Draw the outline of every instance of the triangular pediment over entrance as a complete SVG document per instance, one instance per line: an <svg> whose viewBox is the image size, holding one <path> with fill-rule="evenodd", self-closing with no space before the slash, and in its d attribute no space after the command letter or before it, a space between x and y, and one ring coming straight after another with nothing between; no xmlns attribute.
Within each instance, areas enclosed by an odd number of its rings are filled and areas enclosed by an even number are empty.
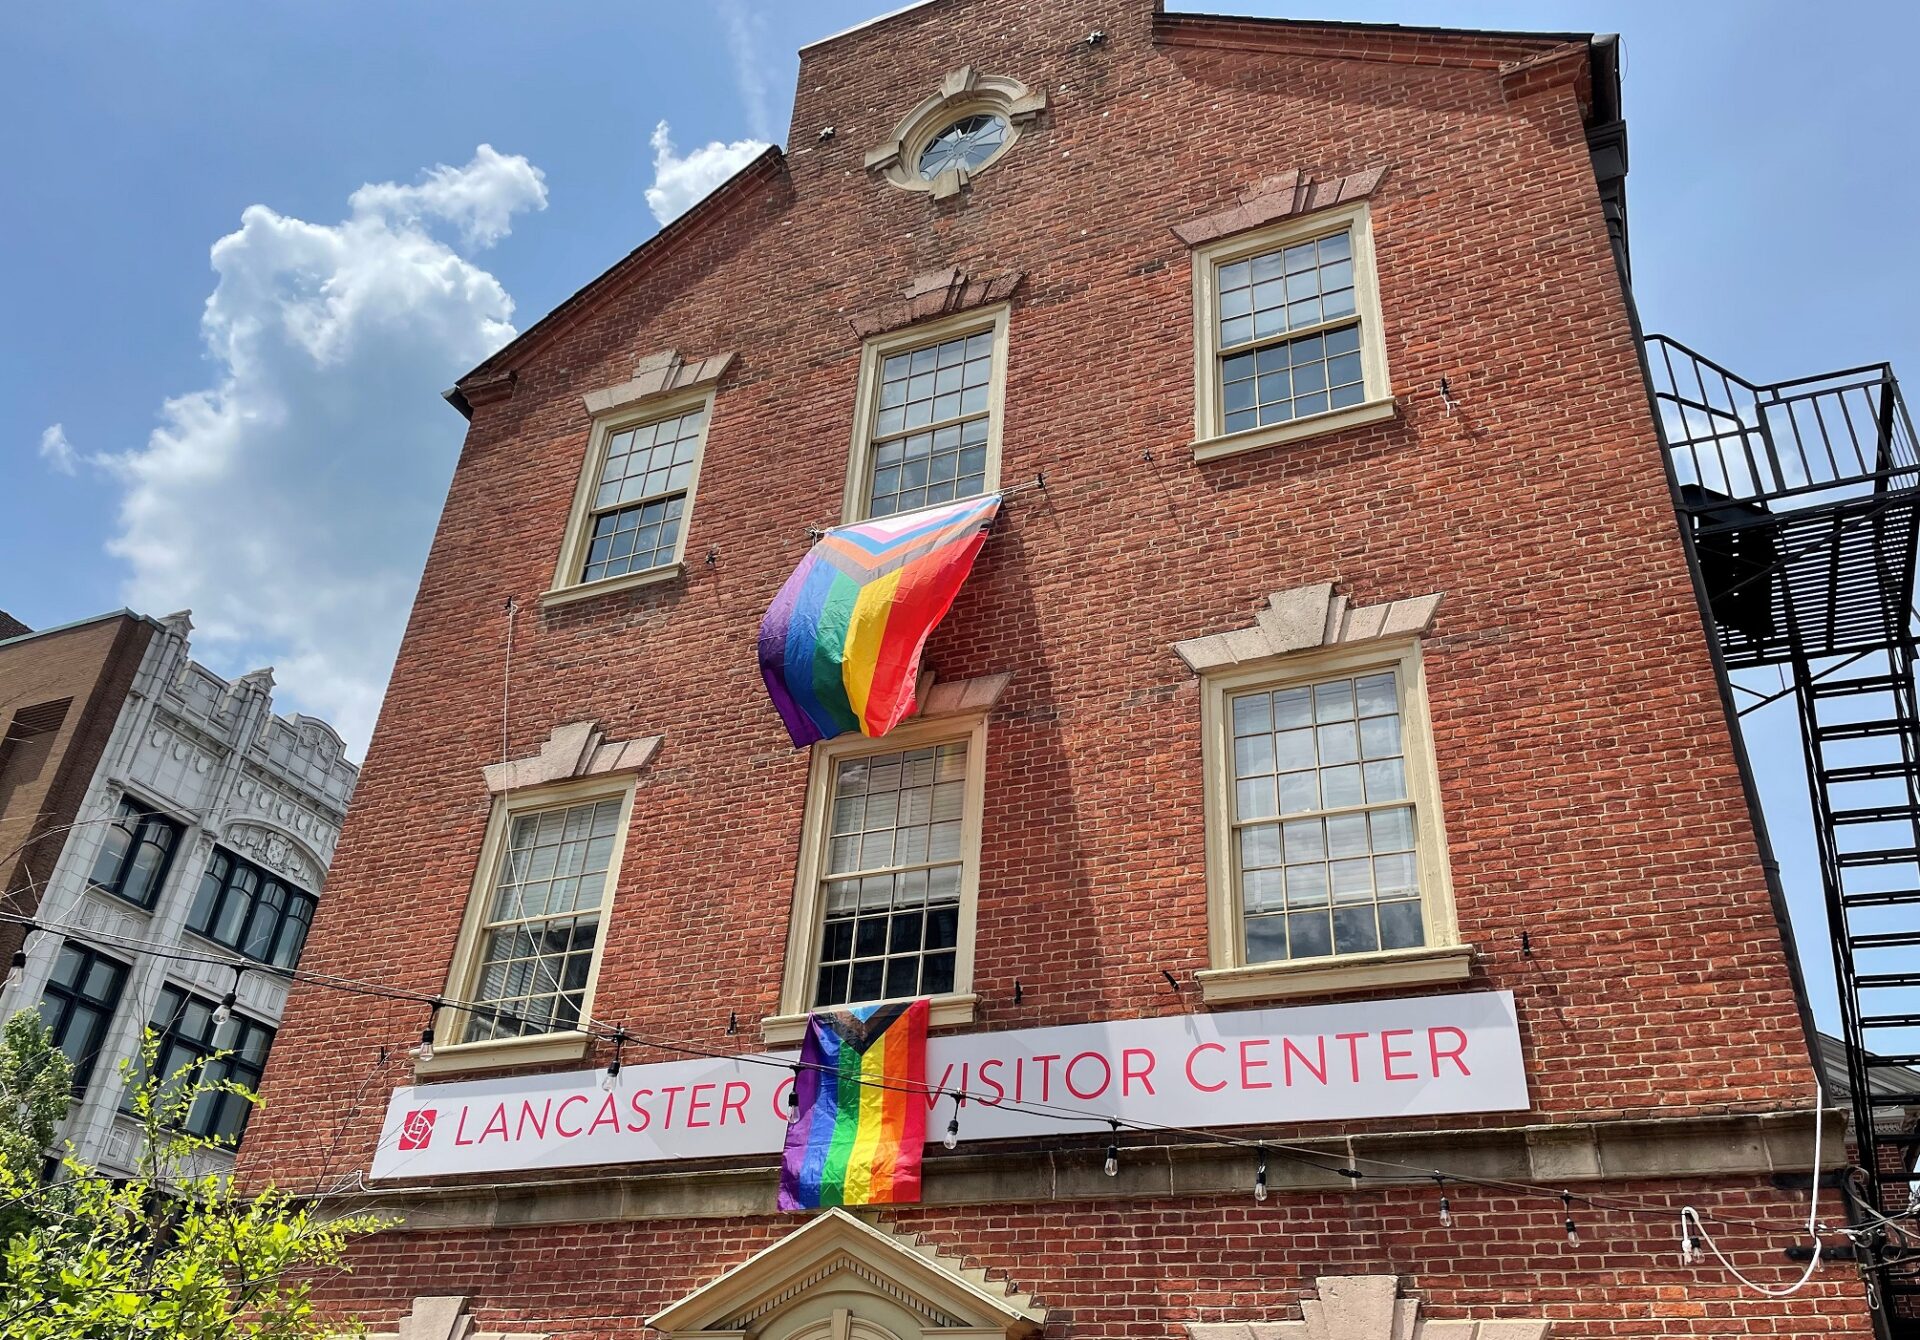
<svg viewBox="0 0 1920 1340"><path fill-rule="evenodd" d="M837 1208L831 1209L648 1319L648 1325L676 1338L719 1340L979 1340L1038 1337L1045 1321L1045 1311L1005 1281L989 1281L986 1271L943 1255L912 1236L872 1226Z"/></svg>

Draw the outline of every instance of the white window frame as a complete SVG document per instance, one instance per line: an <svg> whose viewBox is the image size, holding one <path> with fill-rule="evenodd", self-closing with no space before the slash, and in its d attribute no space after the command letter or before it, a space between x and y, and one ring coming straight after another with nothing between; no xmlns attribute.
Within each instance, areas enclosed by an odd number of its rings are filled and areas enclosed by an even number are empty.
<svg viewBox="0 0 1920 1340"><path fill-rule="evenodd" d="M1296 653L1203 676L1202 715L1210 967L1197 974L1206 1002L1229 1002L1459 980L1471 970L1472 948L1461 941L1452 891L1423 663L1417 639L1404 639ZM1231 699L1239 693L1301 686L1388 670L1395 672L1409 801L1415 812L1416 847L1426 944L1416 947L1248 964L1244 949L1244 925L1233 844L1234 777Z"/></svg>
<svg viewBox="0 0 1920 1340"><path fill-rule="evenodd" d="M833 774L842 761L945 743L966 742L967 754L961 841L962 870L953 990L931 998L930 1023L937 1026L968 1023L974 1016L973 976L987 743L986 713L908 721L877 740L854 733L812 745L802 835L797 864L779 1014L762 1020L763 1039L770 1044L795 1042L803 1035L815 988L824 910L822 891L826 878L827 837L831 826Z"/></svg>
<svg viewBox="0 0 1920 1340"><path fill-rule="evenodd" d="M684 559L714 407L715 386L711 383L699 388L650 397L594 417L550 590L542 596L542 603L549 605L669 580L685 572ZM612 437L621 432L675 418L697 409L703 412L673 555L668 563L644 570L588 581L581 580L591 542L593 500Z"/></svg>
<svg viewBox="0 0 1920 1340"><path fill-rule="evenodd" d="M1193 452L1196 461L1211 460L1385 420L1397 413L1387 361L1369 207L1367 201L1357 201L1230 237L1195 248L1191 254L1195 336L1195 412ZM1225 429L1218 314L1218 271L1225 265L1342 231L1351 233L1355 305L1358 320L1365 398L1359 404L1228 434ZM1319 331L1353 324L1352 318L1344 317L1285 334L1283 340L1305 338Z"/></svg>
<svg viewBox="0 0 1920 1340"><path fill-rule="evenodd" d="M994 341L988 396L985 474L982 495L994 492L1000 487L1002 430L1008 343L1009 305L1002 302L871 337L863 343L843 503L843 522L849 524L868 519L869 488L874 450L873 433L878 414L881 369L886 358L965 336L991 331ZM912 515L911 511L888 515Z"/></svg>
<svg viewBox="0 0 1920 1340"><path fill-rule="evenodd" d="M598 978L610 936L623 857L630 833L637 779L630 776L619 780L593 777L495 795L443 994L446 1001L466 1002L478 977L485 928L512 822L525 813L606 800L621 801L615 841L607 869L599 927L582 999L581 1020L592 1019ZM435 1056L415 1067L420 1074L447 1073L504 1065L577 1059L585 1055L592 1041L585 1028L474 1042L458 1042L468 1024L468 1011L443 1007L435 1017Z"/></svg>

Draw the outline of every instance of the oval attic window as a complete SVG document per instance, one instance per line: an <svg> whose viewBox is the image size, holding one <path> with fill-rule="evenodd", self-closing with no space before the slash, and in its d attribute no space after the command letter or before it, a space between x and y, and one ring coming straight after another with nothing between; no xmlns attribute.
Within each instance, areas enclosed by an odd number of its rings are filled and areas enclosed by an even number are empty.
<svg viewBox="0 0 1920 1340"><path fill-rule="evenodd" d="M917 167L922 180L932 181L944 171L955 168L968 173L975 171L1000 151L1006 144L1009 125L1005 118L995 113L968 115L948 126L934 137L921 153Z"/></svg>

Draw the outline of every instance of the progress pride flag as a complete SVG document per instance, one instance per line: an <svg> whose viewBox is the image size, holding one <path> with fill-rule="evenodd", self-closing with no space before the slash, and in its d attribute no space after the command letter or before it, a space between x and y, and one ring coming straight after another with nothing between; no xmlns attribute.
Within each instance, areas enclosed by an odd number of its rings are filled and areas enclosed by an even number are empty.
<svg viewBox="0 0 1920 1340"><path fill-rule="evenodd" d="M933 1089L969 1095L959 1118L964 1141L1107 1129L1107 1120L1194 1128L1509 1110L1529 1107L1512 994L1493 992L1145 1019L929 1038L927 1081ZM776 1064L704 1059L624 1068L612 1094L600 1090L601 1069L398 1089L391 1097L371 1173L379 1179L778 1153L783 1143L791 1053L781 1053ZM1015 1104L1072 1110L1085 1118L1016 1110ZM946 1118L927 1122L929 1140L944 1134Z"/></svg>

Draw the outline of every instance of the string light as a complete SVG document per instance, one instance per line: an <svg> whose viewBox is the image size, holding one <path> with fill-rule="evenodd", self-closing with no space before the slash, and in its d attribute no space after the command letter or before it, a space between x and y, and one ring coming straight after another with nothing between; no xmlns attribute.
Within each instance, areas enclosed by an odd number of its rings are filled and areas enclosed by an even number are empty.
<svg viewBox="0 0 1920 1340"><path fill-rule="evenodd" d="M793 1079L787 1095L787 1122L790 1126L798 1120L799 1110L798 1088L803 1068L797 1064L791 1067Z"/></svg>
<svg viewBox="0 0 1920 1340"><path fill-rule="evenodd" d="M23 948L14 952L11 958L10 966L4 980L4 986L10 988L18 985L23 979L27 962L27 956Z"/></svg>
<svg viewBox="0 0 1920 1340"><path fill-rule="evenodd" d="M959 1140L959 1124L958 1119L960 1107L964 1104L965 1099L963 1094L954 1094L955 1108L942 1139L943 1147L949 1150L956 1148Z"/></svg>
<svg viewBox="0 0 1920 1340"><path fill-rule="evenodd" d="M437 1015L441 1002L436 998L430 1002L428 1020L420 1035L419 1043L413 1050L413 1058L417 1064L431 1062L435 1055L434 1037Z"/></svg>
<svg viewBox="0 0 1920 1340"><path fill-rule="evenodd" d="M232 1021L237 1003L237 995L245 969L235 966L233 987L224 994L219 1005L210 1018L217 1029L223 1027Z"/></svg>
<svg viewBox="0 0 1920 1340"><path fill-rule="evenodd" d="M1439 1199L1438 1216L1440 1226L1444 1229L1452 1229L1454 1222L1449 1199L1444 1190L1446 1178L1442 1173L1434 1172L1433 1177L1436 1186L1443 1189Z"/></svg>
<svg viewBox="0 0 1920 1340"><path fill-rule="evenodd" d="M0 911L0 922L22 925L28 935L37 930L56 932L83 943L130 952L163 960L225 965L236 970L264 971L288 980L355 995L427 1003L431 1014L418 1047L410 1049L416 1061L432 1061L436 1014L440 1008L470 1009L474 1006L403 988L268 964L236 963L230 958L156 950L146 945L76 926L40 926L24 914ZM661 1050L748 1064L785 1066L797 1078L807 1065L763 1055L717 1052L650 1037L646 1043ZM1449 1179L1497 1190L1542 1197L1555 1194L1550 1188L1534 1184L1438 1173L1430 1172L1437 1185ZM1631 1214L1672 1215L1671 1207L1622 1198L1582 1195L1587 1204ZM1273 1145L1273 1151L1358 1182L1365 1174L1353 1167L1331 1167L1314 1159L1315 1151ZM1143 1128L1245 1147L1253 1143L1187 1128L1147 1124ZM1006 1103L1006 1109L1082 1121L1088 1114L1047 1105ZM1712 1245L1703 1224L1682 1235L1683 1251L1690 1240L1696 1262L1704 1262ZM1579 1229L1571 1211L1572 1193L1562 1189L1563 1223L1570 1245L1580 1246ZM1107 1119L1114 1135L1103 1169L1110 1177L1118 1175L1118 1118ZM7 979L10 984L23 974L26 952L16 951ZM1381 1168L1414 1172L1412 1166L1381 1159L1359 1159ZM1444 1193L1439 1200L1442 1226L1451 1226L1451 1208ZM614 1036L599 1022L583 1018L582 1025L604 1037ZM797 1091L788 1093L789 1122L797 1119ZM1727 1215L1731 1223L1763 1223L1766 1219ZM857 1080L862 1086L898 1087L884 1083ZM953 1095L958 1105L969 1095L962 1090ZM1816 1096L1816 1132L1821 1113ZM1857 1236L1844 1227L1832 1231ZM1255 1146L1265 1155L1268 1146ZM911 1092L932 1092L917 1087Z"/></svg>
<svg viewBox="0 0 1920 1340"><path fill-rule="evenodd" d="M607 1093L613 1093L618 1087L622 1066L624 1046L628 1035L623 1025L617 1026L613 1037L615 1052L600 1081L600 1088Z"/></svg>
<svg viewBox="0 0 1920 1340"><path fill-rule="evenodd" d="M1269 1198L1267 1158L1265 1148L1258 1150L1258 1160L1252 1194L1256 1202L1265 1203Z"/></svg>

